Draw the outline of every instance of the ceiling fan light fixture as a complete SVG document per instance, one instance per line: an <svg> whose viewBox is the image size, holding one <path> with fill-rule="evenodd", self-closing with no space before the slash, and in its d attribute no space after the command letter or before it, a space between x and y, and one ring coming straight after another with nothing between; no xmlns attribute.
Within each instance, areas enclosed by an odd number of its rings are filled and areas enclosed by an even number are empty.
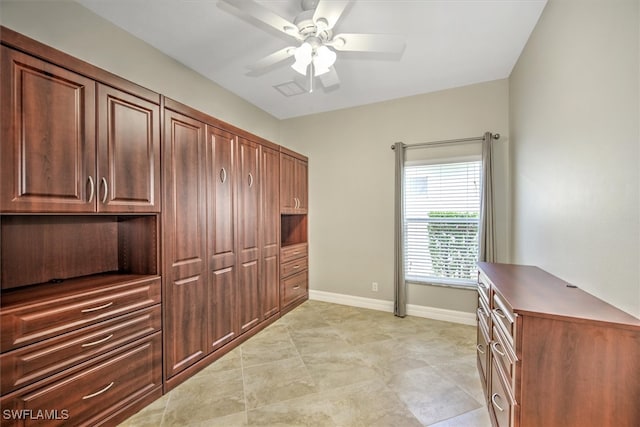
<svg viewBox="0 0 640 427"><path fill-rule="evenodd" d="M317 48L315 55L313 57L313 62L314 66L318 71L323 70L324 72L328 72L330 67L335 63L336 59L336 53L324 45ZM317 71L315 75L320 75Z"/></svg>
<svg viewBox="0 0 640 427"><path fill-rule="evenodd" d="M301 46L297 48L294 55L295 59L295 63L291 66L294 70L303 75L306 75L307 67L311 62L313 58L313 49L310 43L304 42Z"/></svg>

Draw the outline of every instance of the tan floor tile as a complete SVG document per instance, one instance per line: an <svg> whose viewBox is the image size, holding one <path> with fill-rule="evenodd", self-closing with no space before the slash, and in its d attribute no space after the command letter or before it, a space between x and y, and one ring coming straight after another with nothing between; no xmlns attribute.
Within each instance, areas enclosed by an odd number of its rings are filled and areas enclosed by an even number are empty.
<svg viewBox="0 0 640 427"><path fill-rule="evenodd" d="M252 409L278 402L287 400L318 391L316 385L305 365L299 357L295 357L243 369L244 383L247 408Z"/></svg>
<svg viewBox="0 0 640 427"><path fill-rule="evenodd" d="M476 331L474 327L409 316L402 318L383 312L316 301L307 301L157 401L124 422L122 426L195 426L200 427L291 426L335 427L380 426L489 427L488 414L477 370L475 349Z"/></svg>

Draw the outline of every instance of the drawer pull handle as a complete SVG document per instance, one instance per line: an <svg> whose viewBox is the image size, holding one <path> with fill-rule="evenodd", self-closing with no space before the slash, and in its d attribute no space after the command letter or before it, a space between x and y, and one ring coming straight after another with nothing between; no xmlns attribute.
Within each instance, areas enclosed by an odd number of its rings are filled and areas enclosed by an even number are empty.
<svg viewBox="0 0 640 427"><path fill-rule="evenodd" d="M507 317L502 310L503 309L497 308L495 308L494 311L495 314L502 318L506 319Z"/></svg>
<svg viewBox="0 0 640 427"><path fill-rule="evenodd" d="M111 382L111 383L102 389L96 392L82 397L83 400L89 399L97 396L104 393L105 392L111 388L114 384L114 382Z"/></svg>
<svg viewBox="0 0 640 427"><path fill-rule="evenodd" d="M107 341L113 337L113 334L111 334L104 338L93 342L87 343L82 344L81 347L89 347L97 345L103 343Z"/></svg>
<svg viewBox="0 0 640 427"><path fill-rule="evenodd" d="M250 172L248 175L249 182L248 186L250 189L253 185L254 179L253 180L253 176Z"/></svg>
<svg viewBox="0 0 640 427"><path fill-rule="evenodd" d="M478 311L481 313L483 317L487 317L487 314L483 307L478 307Z"/></svg>
<svg viewBox="0 0 640 427"><path fill-rule="evenodd" d="M503 412L505 410L496 402L496 398L501 398L499 394L497 393L493 393L491 397L491 401L492 403L499 411Z"/></svg>
<svg viewBox="0 0 640 427"><path fill-rule="evenodd" d="M293 255L297 255L301 253L298 251L295 252L293 252Z"/></svg>
<svg viewBox="0 0 640 427"><path fill-rule="evenodd" d="M291 268L296 269L300 268L300 265L295 265Z"/></svg>
<svg viewBox="0 0 640 427"><path fill-rule="evenodd" d="M505 357L505 353L499 350L498 351L498 346L500 346L500 343L498 342L493 342L491 345L495 352L499 354L500 356Z"/></svg>
<svg viewBox="0 0 640 427"><path fill-rule="evenodd" d="M96 311L104 309L113 305L113 302L109 302L109 303L96 307L85 309L81 310L82 313L87 313Z"/></svg>
<svg viewBox="0 0 640 427"><path fill-rule="evenodd" d="M293 287L293 290L296 290L300 288L300 285L297 285Z"/></svg>
<svg viewBox="0 0 640 427"><path fill-rule="evenodd" d="M485 354L484 348L485 347L480 344L478 344L477 347L478 352L482 353L480 354Z"/></svg>
<svg viewBox="0 0 640 427"><path fill-rule="evenodd" d="M488 286L482 282L480 280L478 283L479 287L483 288L484 289L488 289Z"/></svg>
<svg viewBox="0 0 640 427"><path fill-rule="evenodd" d="M226 168L221 168L220 173L220 179L222 183L225 183L227 177L227 173L225 169Z"/></svg>

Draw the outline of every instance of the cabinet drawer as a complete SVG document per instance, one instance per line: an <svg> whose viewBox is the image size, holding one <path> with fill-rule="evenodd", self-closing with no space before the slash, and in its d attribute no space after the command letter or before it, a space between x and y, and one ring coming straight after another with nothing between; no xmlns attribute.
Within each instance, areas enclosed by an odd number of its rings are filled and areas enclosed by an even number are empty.
<svg viewBox="0 0 640 427"><path fill-rule="evenodd" d="M281 279L297 273L307 270L308 266L308 257L296 259L285 263L281 263L280 271Z"/></svg>
<svg viewBox="0 0 640 427"><path fill-rule="evenodd" d="M499 364L506 376L506 383L512 395L514 395L514 390L515 372L517 359L514 350L510 344L506 342L499 329L495 325L493 328L493 339L490 344L493 361L494 359L498 365Z"/></svg>
<svg viewBox="0 0 640 427"><path fill-rule="evenodd" d="M161 326L161 309L159 304L151 308L144 309L112 319L72 332L68 333L0 355L0 368L2 372L2 377L0 382L2 395L61 371L77 364L82 363L125 344L160 330Z"/></svg>
<svg viewBox="0 0 640 427"><path fill-rule="evenodd" d="M285 263L297 259L302 258L306 258L308 253L307 243L301 243L303 244L298 244L286 246L281 248L280 253L280 259L281 263Z"/></svg>
<svg viewBox="0 0 640 427"><path fill-rule="evenodd" d="M489 406L494 415L497 422L497 427L508 427L514 425L510 422L514 417L515 403L512 397L506 388L499 370L495 362L493 362L491 370L492 374L491 377L489 399Z"/></svg>
<svg viewBox="0 0 640 427"><path fill-rule="evenodd" d="M477 360L485 396L488 391L487 387L488 385L488 369L490 349L489 342L490 342L489 337L486 331L478 324L477 333Z"/></svg>
<svg viewBox="0 0 640 427"><path fill-rule="evenodd" d="M478 278L478 287L477 287L480 298L481 296L487 303L488 304L489 303L489 299L490 287L488 279L480 272L479 271Z"/></svg>
<svg viewBox="0 0 640 427"><path fill-rule="evenodd" d="M160 302L160 277L148 278L98 289L93 289L62 297L40 299L35 303L20 304L16 307L3 307L2 313L0 317L1 343L3 352L52 337L142 308L156 304Z"/></svg>
<svg viewBox="0 0 640 427"><path fill-rule="evenodd" d="M484 328L488 336L490 329L491 331L490 324L490 313L488 307L482 298L478 296L478 300L477 317L479 322Z"/></svg>
<svg viewBox="0 0 640 427"><path fill-rule="evenodd" d="M503 331L510 345L513 346L515 331L515 315L510 307L497 292L494 292L492 298L492 315L494 324L497 324Z"/></svg>
<svg viewBox="0 0 640 427"><path fill-rule="evenodd" d="M285 306L294 301L307 295L308 287L308 273L307 271L291 276L285 279L281 280L281 284L282 306Z"/></svg>
<svg viewBox="0 0 640 427"><path fill-rule="evenodd" d="M96 425L102 418L142 397L160 387L162 383L161 370L161 334L159 332L138 341L136 345L123 352L114 352L109 359L64 379L38 387L28 387L29 391L2 398L2 410L9 410L16 414L35 414L39 411L57 411L58 419L50 420L25 419L18 423L13 420L2 419L2 425L15 425L26 426L37 425L44 422L47 426L68 425Z"/></svg>

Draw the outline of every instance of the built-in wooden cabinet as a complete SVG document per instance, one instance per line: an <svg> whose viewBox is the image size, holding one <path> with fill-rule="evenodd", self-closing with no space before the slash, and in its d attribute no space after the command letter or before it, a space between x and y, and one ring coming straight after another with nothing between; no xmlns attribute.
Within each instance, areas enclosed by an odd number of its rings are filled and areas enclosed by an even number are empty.
<svg viewBox="0 0 640 427"><path fill-rule="evenodd" d="M115 425L267 326L308 297L307 218L307 158L2 27L0 66L0 268L0 400L3 409L17 410L64 409L57 421L65 425ZM281 198L281 185L287 192L287 207Z"/></svg>
<svg viewBox="0 0 640 427"><path fill-rule="evenodd" d="M281 193L280 197L281 203L281 213L286 214L306 214L308 207L308 163L307 159L289 150L281 149L281 161L280 165L281 173Z"/></svg>
<svg viewBox="0 0 640 427"><path fill-rule="evenodd" d="M582 427L621 426L630 427L640 425L640 382L640 320L621 311L574 286L536 267L503 264L479 263L478 352L478 368L486 393L489 413L493 426L536 427L541 426Z"/></svg>
<svg viewBox="0 0 640 427"><path fill-rule="evenodd" d="M260 320L259 263L260 250L259 245L260 188L261 182L259 174L260 149L259 145L240 137L238 145L238 219L237 223L238 241L238 298L239 332L242 333L256 325Z"/></svg>
<svg viewBox="0 0 640 427"><path fill-rule="evenodd" d="M124 213L160 212L160 132L159 97L157 93L153 102L95 81L82 75L2 45L2 97L0 108L3 117L1 154L2 168L2 189L0 199L0 212L28 212L85 213L96 212ZM128 91L137 92L137 88L128 85Z"/></svg>
<svg viewBox="0 0 640 427"><path fill-rule="evenodd" d="M164 167L164 185L163 232L165 296L165 376L170 377L194 364L208 353L206 316L207 312L207 278L209 269L207 254L207 222L206 155L206 126L197 120L165 108Z"/></svg>
<svg viewBox="0 0 640 427"><path fill-rule="evenodd" d="M260 168L261 181L260 214L260 239L261 261L259 281L261 304L261 313L262 319L267 319L279 313L280 307L279 269L280 249L280 202L279 198L280 168L280 155L278 149L262 146L260 155L261 159Z"/></svg>
<svg viewBox="0 0 640 427"><path fill-rule="evenodd" d="M231 133L212 127L207 127L207 165L208 227L207 238L208 246L208 308L207 321L209 326L208 333L208 343L210 351L216 350L236 338L238 334L236 298L237 290L236 187L236 176L237 137Z"/></svg>
<svg viewBox="0 0 640 427"><path fill-rule="evenodd" d="M276 318L280 311L279 257L280 249L279 147L236 129L225 130L214 118L169 99L165 99L164 163L165 167L163 207L165 270L165 361L166 389L170 389L259 329ZM179 250L185 250L184 254L177 256Z"/></svg>
<svg viewBox="0 0 640 427"><path fill-rule="evenodd" d="M308 161L306 157L281 147L280 154L280 185L281 189L280 206L281 215L280 220L281 241L280 262L280 298L281 310L289 310L308 299L308 288L309 276L308 267L307 198L307 185Z"/></svg>

